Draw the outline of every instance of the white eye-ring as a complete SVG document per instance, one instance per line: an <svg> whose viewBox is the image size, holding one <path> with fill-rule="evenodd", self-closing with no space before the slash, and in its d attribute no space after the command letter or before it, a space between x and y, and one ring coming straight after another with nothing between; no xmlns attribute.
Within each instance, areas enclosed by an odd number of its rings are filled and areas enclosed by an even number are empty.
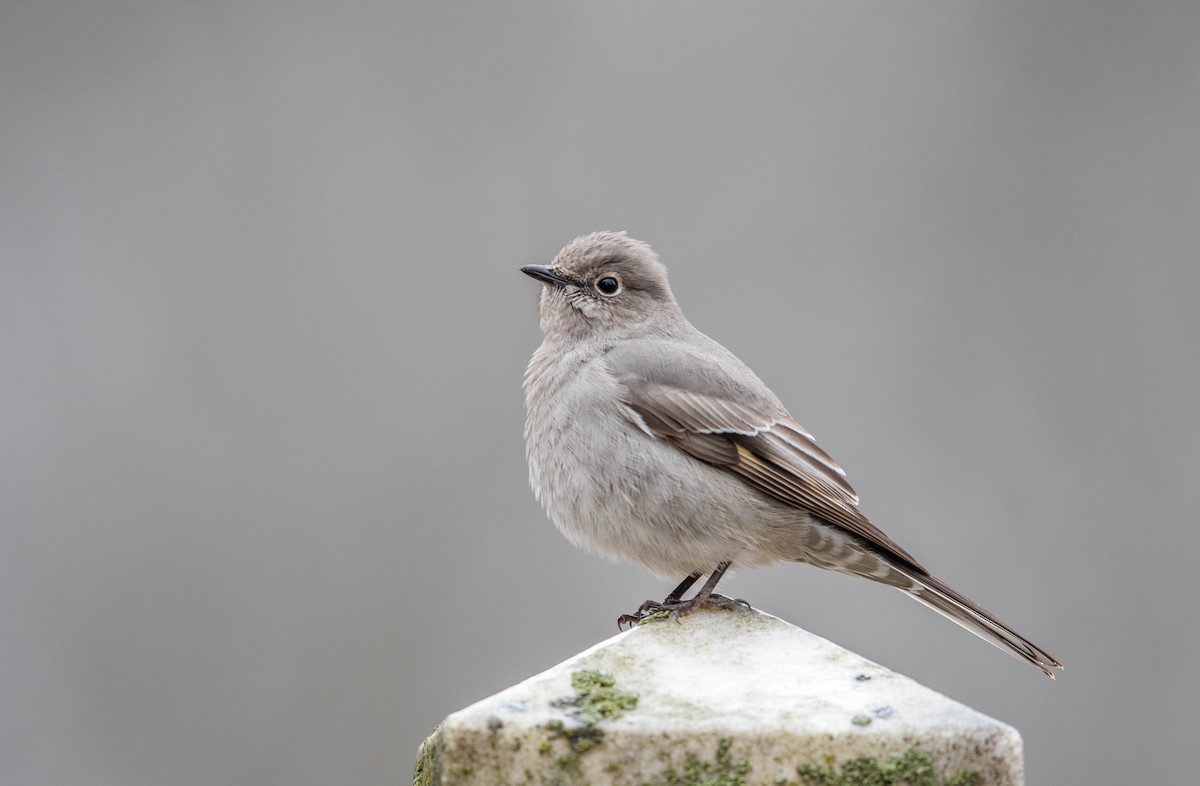
<svg viewBox="0 0 1200 786"><path fill-rule="evenodd" d="M597 291L606 296L613 296L619 293L622 289L622 285L619 277L614 273L605 273L596 279L595 284Z"/></svg>

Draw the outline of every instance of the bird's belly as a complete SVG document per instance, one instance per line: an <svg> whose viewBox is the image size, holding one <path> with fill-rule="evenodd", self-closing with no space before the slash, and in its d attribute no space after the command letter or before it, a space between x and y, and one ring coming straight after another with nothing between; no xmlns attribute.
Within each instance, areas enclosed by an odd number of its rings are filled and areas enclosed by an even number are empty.
<svg viewBox="0 0 1200 786"><path fill-rule="evenodd" d="M560 436L556 449L541 451L531 444L531 468L542 475L546 511L558 528L573 544L615 560L629 560L664 578L677 579L694 572L707 573L727 559L742 567L769 563L788 558L801 523L794 512L785 511L722 470L703 463L621 421L616 429L575 428ZM535 454L555 457L551 460L536 463ZM603 433L604 439L588 438Z"/></svg>

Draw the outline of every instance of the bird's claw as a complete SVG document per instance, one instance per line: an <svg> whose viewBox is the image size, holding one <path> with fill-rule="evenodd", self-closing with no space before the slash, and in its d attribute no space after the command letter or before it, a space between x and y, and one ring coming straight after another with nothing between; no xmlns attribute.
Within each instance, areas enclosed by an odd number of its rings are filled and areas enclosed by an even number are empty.
<svg viewBox="0 0 1200 786"><path fill-rule="evenodd" d="M627 626L631 629L640 623L644 617L640 615L640 610L638 614L624 614L619 617L617 621L619 631L625 631Z"/></svg>
<svg viewBox="0 0 1200 786"><path fill-rule="evenodd" d="M712 594L702 600L692 599L685 602L677 598L669 597L662 602L649 600L642 603L634 614L622 614L617 621L619 630L625 630L626 624L631 628L656 615L664 613L668 614L678 622L681 616L685 616L700 608L711 608L725 610L736 610L740 608L751 610L750 604L742 599L733 599L717 594Z"/></svg>
<svg viewBox="0 0 1200 786"><path fill-rule="evenodd" d="M730 610L735 610L741 608L747 610L752 610L751 606L746 600L738 598L731 598L714 593L709 598L707 602L702 605L711 608Z"/></svg>
<svg viewBox="0 0 1200 786"><path fill-rule="evenodd" d="M624 631L627 624L631 629L653 615L663 611L670 611L671 609L668 605L647 599L633 614L622 614L617 621L619 630Z"/></svg>
<svg viewBox="0 0 1200 786"><path fill-rule="evenodd" d="M670 610L679 602L669 599L663 602L648 600L642 603L638 608L637 615L642 618L661 611Z"/></svg>

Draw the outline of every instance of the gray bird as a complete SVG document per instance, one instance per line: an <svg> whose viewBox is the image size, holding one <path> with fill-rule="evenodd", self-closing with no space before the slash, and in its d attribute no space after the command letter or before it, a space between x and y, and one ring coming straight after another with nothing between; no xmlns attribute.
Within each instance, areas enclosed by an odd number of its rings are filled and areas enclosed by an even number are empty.
<svg viewBox="0 0 1200 786"><path fill-rule="evenodd" d="M528 265L521 271L544 283L540 298L540 325L545 339L532 358L525 376L527 453L532 490L560 531L575 545L613 559L630 560L661 577L687 577L662 602L646 601L635 615L622 615L621 624L664 610L683 615L703 606L728 607L737 603L712 592L726 570L794 560L893 586L1050 676L1062 664L981 607L935 577L858 510L858 497L842 470L745 364L686 320L669 287L665 268L649 246L622 233L600 232L575 239L548 265ZM690 601L681 597L704 573L711 576Z"/></svg>

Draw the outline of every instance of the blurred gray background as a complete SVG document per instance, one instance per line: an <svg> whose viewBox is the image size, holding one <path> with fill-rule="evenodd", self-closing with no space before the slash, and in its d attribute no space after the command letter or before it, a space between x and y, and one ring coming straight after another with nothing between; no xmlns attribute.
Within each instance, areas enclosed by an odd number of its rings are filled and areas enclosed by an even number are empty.
<svg viewBox="0 0 1200 786"><path fill-rule="evenodd" d="M725 590L1020 728L1030 783L1186 783L1196 771L1200 350L1200 6L1194 3L508 3L58 2L5 2L0 12L0 774L3 784L407 784L419 741L444 716L614 634L616 615L671 589L645 573L576 551L554 531L526 486L521 375L537 343L536 284L517 272L592 229L624 229L658 249L691 321L745 358L849 471L867 514L935 571L1062 658L1068 669L1055 684L896 592L799 565L736 574Z"/></svg>

